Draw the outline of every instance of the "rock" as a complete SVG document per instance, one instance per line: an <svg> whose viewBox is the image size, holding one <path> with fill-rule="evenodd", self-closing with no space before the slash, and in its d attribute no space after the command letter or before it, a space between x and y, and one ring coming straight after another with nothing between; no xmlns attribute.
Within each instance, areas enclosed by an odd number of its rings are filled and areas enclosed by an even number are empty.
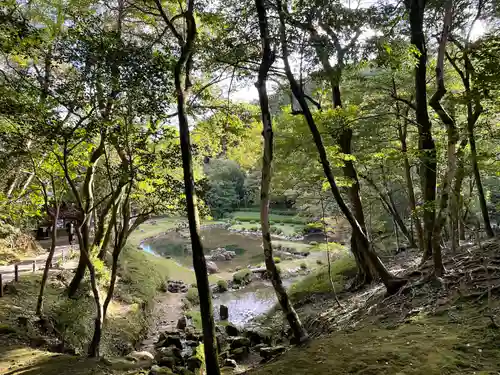
<svg viewBox="0 0 500 375"><path fill-rule="evenodd" d="M151 375L172 375L174 374L172 370L169 368L165 367L161 367L157 365L153 365L149 373Z"/></svg>
<svg viewBox="0 0 500 375"><path fill-rule="evenodd" d="M199 345L199 341L195 340L197 341L191 340L186 340L185 342L186 346L191 347L197 347Z"/></svg>
<svg viewBox="0 0 500 375"><path fill-rule="evenodd" d="M229 323L225 328L225 332L226 332L228 336L237 336L240 334L239 329L235 326L233 324Z"/></svg>
<svg viewBox="0 0 500 375"><path fill-rule="evenodd" d="M260 353L260 350L263 348L268 346L268 345L264 343L259 343L261 344L258 344L254 346L252 346L252 350L258 353Z"/></svg>
<svg viewBox="0 0 500 375"><path fill-rule="evenodd" d="M252 329L245 332L244 335L250 339L251 343L252 347L253 346L264 343L266 346L270 346L272 341L272 337L271 337L270 333L266 333L266 331L256 329Z"/></svg>
<svg viewBox="0 0 500 375"><path fill-rule="evenodd" d="M176 335L169 335L157 346L166 347L174 346L176 347L181 350L182 350L183 347L180 336Z"/></svg>
<svg viewBox="0 0 500 375"><path fill-rule="evenodd" d="M208 273L210 274L214 274L219 272L218 266L212 261L207 261L206 264Z"/></svg>
<svg viewBox="0 0 500 375"><path fill-rule="evenodd" d="M154 355L147 351L134 351L132 352L126 356L127 359L137 361L146 361L148 360L153 361L154 359Z"/></svg>
<svg viewBox="0 0 500 375"><path fill-rule="evenodd" d="M24 316L21 316L17 318L17 323L22 327L27 327L29 323L29 318Z"/></svg>
<svg viewBox="0 0 500 375"><path fill-rule="evenodd" d="M175 347L163 347L158 349L155 358L156 362L161 366L166 366L172 368L176 365L180 365L184 363L183 362L182 354L181 350Z"/></svg>
<svg viewBox="0 0 500 375"><path fill-rule="evenodd" d="M191 371L195 371L200 368L201 368L202 364L203 363L201 359L196 356L192 356L186 361L186 365L189 370Z"/></svg>
<svg viewBox="0 0 500 375"><path fill-rule="evenodd" d="M277 346L273 347L264 347L260 349L260 356L265 359L268 359L277 355L281 354L286 350L286 346Z"/></svg>
<svg viewBox="0 0 500 375"><path fill-rule="evenodd" d="M185 316L182 316L182 317L178 319L177 325L177 329L181 330L185 330L185 329L187 326L187 320Z"/></svg>
<svg viewBox="0 0 500 375"><path fill-rule="evenodd" d="M48 346L48 341L42 337L38 336L36 337L30 338L30 346L33 347L37 348L40 347Z"/></svg>
<svg viewBox="0 0 500 375"><path fill-rule="evenodd" d="M237 362L233 359L225 359L224 363L223 364L224 367L236 368L237 366Z"/></svg>
<svg viewBox="0 0 500 375"><path fill-rule="evenodd" d="M224 305L220 305L219 310L220 321L221 320L228 320L229 316L229 314L228 307Z"/></svg>
<svg viewBox="0 0 500 375"><path fill-rule="evenodd" d="M203 340L203 336L201 332L197 331L186 330L186 340L197 341L199 342Z"/></svg>
<svg viewBox="0 0 500 375"><path fill-rule="evenodd" d="M18 294L18 290L15 284L13 283L8 283L4 285L4 293L7 294L12 295L16 295Z"/></svg>
<svg viewBox="0 0 500 375"><path fill-rule="evenodd" d="M168 280L167 288L168 292L175 293L183 293L187 292L188 288L188 287L184 282L176 280L170 280L169 282Z"/></svg>
<svg viewBox="0 0 500 375"><path fill-rule="evenodd" d="M240 336L236 337L231 338L230 343L231 350L232 349L236 349L242 347L249 347L251 344L250 340L248 338Z"/></svg>
<svg viewBox="0 0 500 375"><path fill-rule="evenodd" d="M244 359L248 356L249 351L248 347L239 347L241 348L237 348L230 351L230 357L235 360L240 361Z"/></svg>

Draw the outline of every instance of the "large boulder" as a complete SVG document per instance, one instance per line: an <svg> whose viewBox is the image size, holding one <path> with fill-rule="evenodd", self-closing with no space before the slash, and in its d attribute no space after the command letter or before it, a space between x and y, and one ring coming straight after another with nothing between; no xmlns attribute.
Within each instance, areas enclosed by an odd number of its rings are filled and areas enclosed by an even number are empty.
<svg viewBox="0 0 500 375"><path fill-rule="evenodd" d="M214 274L219 272L218 266L212 261L207 261L206 264L207 268L207 272L210 274Z"/></svg>
<svg viewBox="0 0 500 375"><path fill-rule="evenodd" d="M226 325L225 330L227 335L232 337L239 336L240 333L238 328L237 327L230 323Z"/></svg>
<svg viewBox="0 0 500 375"><path fill-rule="evenodd" d="M154 355L147 351L133 351L126 356L127 359L130 360L137 362L140 361L151 361L151 363L154 359Z"/></svg>
<svg viewBox="0 0 500 375"><path fill-rule="evenodd" d="M174 346L169 347L163 347L158 349L155 356L155 359L158 365L162 366L166 366L172 368L176 365L183 365L182 351Z"/></svg>
<svg viewBox="0 0 500 375"><path fill-rule="evenodd" d="M200 358L196 356L191 356L193 357L188 358L186 362L186 364L187 368L191 371L195 371L201 367L203 363L201 359Z"/></svg>
<svg viewBox="0 0 500 375"><path fill-rule="evenodd" d="M224 360L223 365L224 367L235 368L238 366L236 361L233 359L229 359L229 358Z"/></svg>
<svg viewBox="0 0 500 375"><path fill-rule="evenodd" d="M231 349L234 349L242 347L249 347L251 344L250 340L246 337L238 336L236 337L234 337L230 338L230 345Z"/></svg>
<svg viewBox="0 0 500 375"><path fill-rule="evenodd" d="M249 352L249 351L248 347L241 347L234 349L230 350L229 357L230 355L230 359L235 359L233 360L239 361L243 360L248 356Z"/></svg>
<svg viewBox="0 0 500 375"><path fill-rule="evenodd" d="M249 338L251 342L251 346L254 346L260 344L266 344L266 346L270 346L272 342L272 333L263 329L254 328L248 330L244 332L244 335Z"/></svg>
<svg viewBox="0 0 500 375"><path fill-rule="evenodd" d="M167 335L165 339L157 345L163 347L167 347L174 346L182 351L183 347L180 335Z"/></svg>

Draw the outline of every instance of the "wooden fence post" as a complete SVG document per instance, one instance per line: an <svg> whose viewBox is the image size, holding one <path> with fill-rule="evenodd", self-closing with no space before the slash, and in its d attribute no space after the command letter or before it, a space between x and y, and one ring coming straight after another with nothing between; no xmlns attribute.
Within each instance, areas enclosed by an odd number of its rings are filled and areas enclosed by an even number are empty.
<svg viewBox="0 0 500 375"><path fill-rule="evenodd" d="M32 268L32 272L35 272L36 270L36 260L33 260Z"/></svg>
<svg viewBox="0 0 500 375"><path fill-rule="evenodd" d="M3 284L2 275L0 272L0 297L3 297Z"/></svg>
<svg viewBox="0 0 500 375"><path fill-rule="evenodd" d="M18 282L19 280L19 268L18 264L15 264L14 269L15 267L14 273L15 273L14 277L15 275L15 282Z"/></svg>

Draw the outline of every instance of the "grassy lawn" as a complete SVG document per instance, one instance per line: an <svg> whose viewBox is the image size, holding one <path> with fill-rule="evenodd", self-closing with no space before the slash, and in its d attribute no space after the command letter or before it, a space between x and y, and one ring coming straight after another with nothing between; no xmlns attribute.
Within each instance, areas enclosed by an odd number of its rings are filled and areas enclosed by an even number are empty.
<svg viewBox="0 0 500 375"><path fill-rule="evenodd" d="M142 240L163 234L166 231L175 227L179 222L184 220L180 218L173 218L168 217L164 218L151 219L140 225L131 235L128 240L128 243L134 246L138 246Z"/></svg>
<svg viewBox="0 0 500 375"><path fill-rule="evenodd" d="M269 216L270 221L286 223L295 224L306 224L310 219L296 215L292 215L272 214L272 212ZM246 221L244 222L251 221L260 222L260 212L235 211L231 214L231 218L235 220L242 221Z"/></svg>

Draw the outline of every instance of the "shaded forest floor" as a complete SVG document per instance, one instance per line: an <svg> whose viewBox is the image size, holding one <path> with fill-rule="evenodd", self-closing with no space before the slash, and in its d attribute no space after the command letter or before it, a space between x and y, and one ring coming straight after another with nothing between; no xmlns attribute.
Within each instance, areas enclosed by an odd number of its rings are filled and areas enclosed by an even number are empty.
<svg viewBox="0 0 500 375"><path fill-rule="evenodd" d="M456 254L445 254L446 275L440 280L431 280L432 263L427 263L422 267L418 267L418 254L410 251L397 255L392 263L392 271L410 280L408 285L395 295L387 297L382 285L375 285L353 293L343 290L338 293L342 307L337 306L330 293L310 294L297 303L299 313L312 338L308 345L298 348L293 348L273 362L258 367L248 372L255 375L274 374L483 374L497 374L500 367L500 330L497 324L497 314L500 310L500 244L498 240L484 242L479 246L465 246Z"/></svg>

